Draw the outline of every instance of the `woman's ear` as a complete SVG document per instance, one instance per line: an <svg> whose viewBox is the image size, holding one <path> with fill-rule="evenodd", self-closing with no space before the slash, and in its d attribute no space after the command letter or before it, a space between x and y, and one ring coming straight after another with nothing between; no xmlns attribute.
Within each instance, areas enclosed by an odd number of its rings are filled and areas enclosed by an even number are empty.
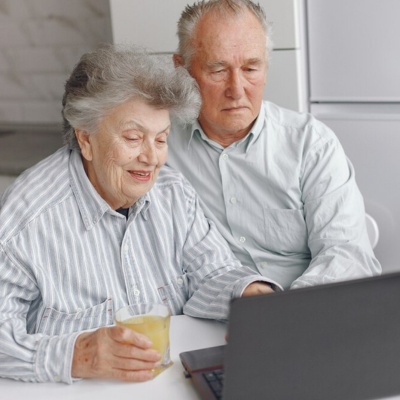
<svg viewBox="0 0 400 400"><path fill-rule="evenodd" d="M93 156L92 150L92 146L90 134L86 131L81 129L75 129L75 133L78 143L80 147L82 156L88 161L91 161Z"/></svg>

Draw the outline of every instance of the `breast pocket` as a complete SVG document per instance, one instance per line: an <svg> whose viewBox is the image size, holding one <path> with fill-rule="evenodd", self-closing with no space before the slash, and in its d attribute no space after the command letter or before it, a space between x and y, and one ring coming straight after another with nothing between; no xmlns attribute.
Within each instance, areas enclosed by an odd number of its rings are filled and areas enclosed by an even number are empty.
<svg viewBox="0 0 400 400"><path fill-rule="evenodd" d="M66 313L50 307L46 307L38 327L37 333L41 333L52 336L93 329L103 326L111 325L113 322L113 304L112 299L107 299L102 303L89 308L76 310L72 313Z"/></svg>
<svg viewBox="0 0 400 400"><path fill-rule="evenodd" d="M271 250L281 254L288 255L296 253L308 253L309 251L307 242L308 240L308 233L302 210L286 209L271 209L264 207L264 217L265 239L267 245Z"/></svg>
<svg viewBox="0 0 400 400"><path fill-rule="evenodd" d="M158 285L158 294L160 299L164 304L168 306L172 315L178 315L183 313L183 307L187 300L189 296L188 291L188 279L186 274L184 274L175 276L172 280Z"/></svg>

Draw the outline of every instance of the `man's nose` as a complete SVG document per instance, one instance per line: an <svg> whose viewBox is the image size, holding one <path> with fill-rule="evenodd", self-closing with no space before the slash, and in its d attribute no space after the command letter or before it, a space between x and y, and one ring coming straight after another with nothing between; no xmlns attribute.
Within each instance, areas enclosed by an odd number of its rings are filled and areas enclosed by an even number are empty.
<svg viewBox="0 0 400 400"><path fill-rule="evenodd" d="M244 83L243 79L244 79L241 74L241 71L235 70L230 73L230 74L226 91L226 95L234 99L238 99L242 97L244 92Z"/></svg>

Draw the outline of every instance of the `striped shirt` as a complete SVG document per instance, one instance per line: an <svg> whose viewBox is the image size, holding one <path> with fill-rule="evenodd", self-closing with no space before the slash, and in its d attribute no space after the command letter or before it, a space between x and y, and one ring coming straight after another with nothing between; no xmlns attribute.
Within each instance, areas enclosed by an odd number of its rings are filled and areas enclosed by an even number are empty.
<svg viewBox="0 0 400 400"><path fill-rule="evenodd" d="M239 263L214 225L205 218L194 190L180 174L167 167L162 168L157 181L151 190L130 208L128 219L111 208L98 194L86 176L79 153L63 148L21 175L0 199L0 376L29 381L60 381L71 383L71 366L75 340L79 332L113 324L114 311L127 304L150 302L162 302L168 305L172 314L185 314L196 317L226 319L230 300L239 295L250 282L264 279Z"/></svg>
<svg viewBox="0 0 400 400"><path fill-rule="evenodd" d="M366 229L364 202L356 182L354 169L337 138L328 127L309 115L287 110L265 101L251 130L247 136L225 148L207 137L198 122L191 125L173 125L168 139L169 147L168 164L183 173L199 194L203 211L217 226L242 264L249 266L283 288L299 288L381 274L381 266L373 253Z"/></svg>

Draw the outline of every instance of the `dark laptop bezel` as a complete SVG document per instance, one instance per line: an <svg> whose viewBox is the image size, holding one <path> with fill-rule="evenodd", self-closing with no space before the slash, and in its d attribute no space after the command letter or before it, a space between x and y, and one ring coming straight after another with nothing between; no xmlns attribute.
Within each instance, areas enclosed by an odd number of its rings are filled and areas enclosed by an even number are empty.
<svg viewBox="0 0 400 400"><path fill-rule="evenodd" d="M328 324L317 329L330 329L329 324L341 323L347 308L357 317L358 311L353 305L358 304L363 322L367 326L355 327L355 332L345 332L344 340L353 343L353 347L367 348L370 354L364 359L368 362L377 362L376 368L364 371L366 383L359 372L351 370L352 359L347 365L337 365L330 369L323 353L317 362L321 363L321 371L328 365L328 371L339 367L347 372L353 379L343 379L343 376L329 383L320 379L308 380L314 383L310 390L302 390L298 383L303 377L307 382L307 366L304 367L304 373L296 373L285 356L284 352L271 348L259 350L257 354L267 353L270 362L262 366L261 387L258 393L255 387L257 383L251 386L252 396L263 396L259 398L283 399L293 397L298 400L314 398L315 393L325 400L347 399L351 400L380 398L400 393L400 311L400 272L385 275L281 292L263 296L240 298L231 301L231 313L228 328L229 343L225 348L225 380L224 397L230 400L246 398L250 395L248 391L242 392L240 389L252 384L252 380L246 374L251 368L251 358L246 353L253 346L255 339L249 340L257 320L269 337L268 328L274 332L275 339L284 325L279 314L283 310L289 315L300 309L297 322L295 317L291 325L304 326L304 314L313 323L320 314ZM245 372L245 377L241 383L235 376L231 384L230 365L237 365L240 358L249 360L241 363L241 370ZM273 373L280 369L281 382L275 387L266 384L269 367ZM211 354L209 349L194 350L196 357L202 354L202 360L197 369L211 368L212 364L207 364L207 354ZM289 394L281 391L281 387L294 386L293 391ZM386 337L384 345L375 343L380 337ZM325 357L337 358L339 354L329 352ZM345 316L344 323L349 324L349 316ZM298 334L304 334L304 332L293 332L293 338ZM314 362L311 356L305 364ZM307 304L306 314L301 309ZM190 369L189 365L182 360L185 367ZM383 345L383 355L378 354ZM354 298L348 307L345 305ZM193 383L198 384L197 376ZM275 315L271 310L277 308ZM207 395L204 399L213 399ZM243 329L250 322L251 326ZM362 329L369 329L364 333ZM263 318L258 317L263 313Z"/></svg>
<svg viewBox="0 0 400 400"><path fill-rule="evenodd" d="M347 400L375 399L400 394L400 272L298 289L263 296L232 299L228 331L229 341L225 357L225 377L224 398L231 400L246 398L245 384L250 386L252 398L270 398L276 400L293 398L302 399ZM257 347L256 340L250 338L256 320L259 328L266 333L264 344L271 340L272 345L265 345L261 348ZM237 364L240 359L242 374L230 378L230 368ZM253 359L248 354L256 354L259 359L264 357L264 362L260 361L260 367L255 366L252 373ZM262 374L256 375L257 368L262 369ZM291 337L292 345L287 348ZM273 376L270 382L267 376ZM282 314L288 316L284 320Z"/></svg>

